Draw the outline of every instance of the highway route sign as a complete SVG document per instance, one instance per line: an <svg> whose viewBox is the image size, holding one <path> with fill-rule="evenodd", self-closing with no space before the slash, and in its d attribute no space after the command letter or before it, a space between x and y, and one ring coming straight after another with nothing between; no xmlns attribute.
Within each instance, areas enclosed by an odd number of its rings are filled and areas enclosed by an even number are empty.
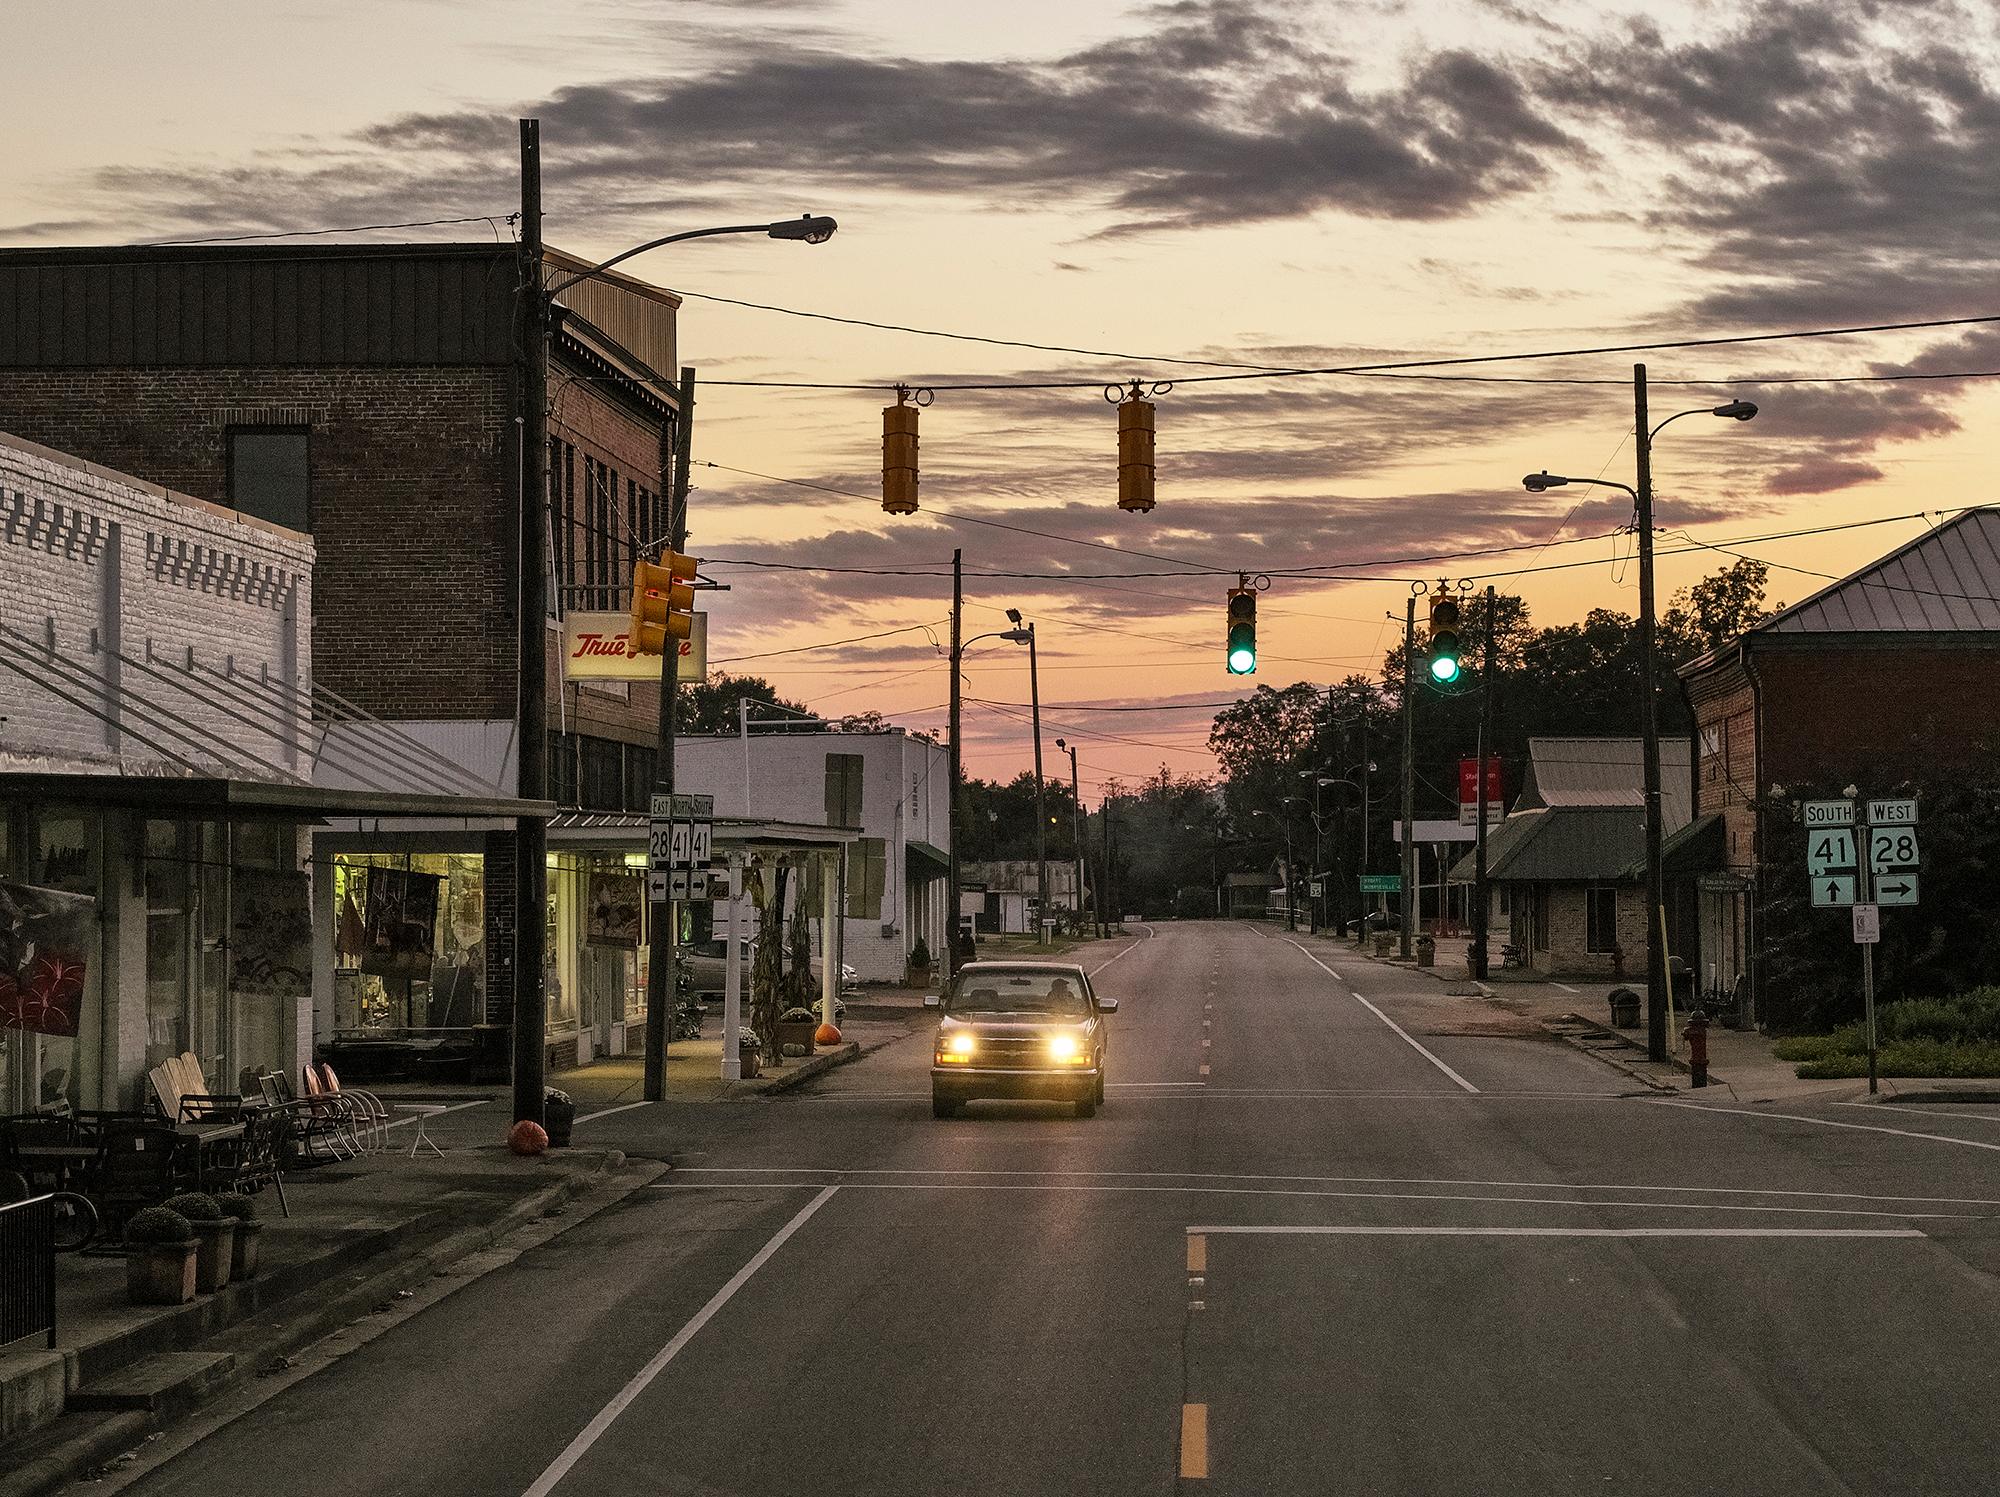
<svg viewBox="0 0 2000 1497"><path fill-rule="evenodd" d="M1878 905L1904 905L1913 906L1918 903L1919 879L1915 873L1886 873L1877 876L1872 893Z"/></svg>
<svg viewBox="0 0 2000 1497"><path fill-rule="evenodd" d="M1851 872L1811 877L1812 904L1816 907L1843 907L1855 905L1857 896L1857 881L1855 875Z"/></svg>
<svg viewBox="0 0 2000 1497"><path fill-rule="evenodd" d="M1870 870L1878 876L1900 872L1915 872L1920 864L1917 828L1907 826L1871 827L1869 832Z"/></svg>
<svg viewBox="0 0 2000 1497"><path fill-rule="evenodd" d="M1803 804L1803 823L1809 831L1824 828L1853 826L1854 822L1854 802L1846 800L1810 801Z"/></svg>
<svg viewBox="0 0 2000 1497"><path fill-rule="evenodd" d="M1829 873L1853 871L1858 865L1856 831L1850 827L1810 830L1807 837L1807 867L1809 875L1816 878Z"/></svg>
<svg viewBox="0 0 2000 1497"><path fill-rule="evenodd" d="M1878 905L1857 903L1851 909L1853 939L1856 944L1877 944L1880 940L1880 921Z"/></svg>
<svg viewBox="0 0 2000 1497"><path fill-rule="evenodd" d="M1915 826L1918 822L1917 801L1913 798L1879 799L1867 801L1867 819L1871 826L1879 827L1898 826Z"/></svg>

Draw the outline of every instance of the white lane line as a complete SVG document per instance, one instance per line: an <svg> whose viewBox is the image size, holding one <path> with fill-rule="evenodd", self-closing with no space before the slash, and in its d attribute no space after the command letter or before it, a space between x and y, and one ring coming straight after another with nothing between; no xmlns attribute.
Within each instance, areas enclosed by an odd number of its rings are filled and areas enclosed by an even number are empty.
<svg viewBox="0 0 2000 1497"><path fill-rule="evenodd" d="M625 1104L599 1109L573 1119L573 1126L606 1116L650 1105L648 1101L642 1100Z"/></svg>
<svg viewBox="0 0 2000 1497"><path fill-rule="evenodd" d="M1467 1093L1477 1094L1479 1089L1413 1037L1385 1013L1350 986L1351 995L1390 1028L1407 1043ZM1317 966L1338 980L1340 975L1323 962L1301 943L1287 940Z"/></svg>
<svg viewBox="0 0 2000 1497"><path fill-rule="evenodd" d="M1896 1239L1924 1238L1926 1234L1916 1229L1835 1229L1727 1228L1589 1228L1442 1226L1374 1226L1200 1225L1187 1228L1190 1234L1217 1235L1459 1236L1471 1237L1681 1238Z"/></svg>
<svg viewBox="0 0 2000 1497"><path fill-rule="evenodd" d="M1876 1132L1901 1137L1990 1151L2000 1152L2000 1143L1988 1142L1889 1127L1845 1122L1802 1115L1779 1113L1692 1103L1638 1098L1634 1100L1647 1105L1766 1119L1780 1119L1834 1128Z"/></svg>
<svg viewBox="0 0 2000 1497"><path fill-rule="evenodd" d="M384 1125L386 1129L393 1129L409 1125L418 1121L420 1117L433 1121L438 1117L450 1113L487 1105L492 1101L489 1097L447 1106L437 1113L425 1114L415 1114L389 1122ZM396 1105L394 1099L384 1098L385 1102L392 1107Z"/></svg>
<svg viewBox="0 0 2000 1497"><path fill-rule="evenodd" d="M1093 977L1127 955L1144 941L1135 939L1132 943L1095 967L1087 969L1086 975Z"/></svg>
<svg viewBox="0 0 2000 1497"><path fill-rule="evenodd" d="M1178 1171L1023 1169L925 1169L902 1167L851 1168L786 1166L688 1166L675 1168L674 1174L755 1174L864 1176L1085 1179L1207 1180L1317 1184L1425 1186L1484 1188L1657 1193L1680 1195L1719 1195L1937 1205L2000 1206L2000 1198L1968 1198L1919 1195L1913 1196L1796 1189L1600 1183L1561 1181L1552 1182L1448 1177L1384 1177Z"/></svg>
<svg viewBox="0 0 2000 1497"><path fill-rule="evenodd" d="M1705 1202L1620 1201L1421 1192L1311 1190L1197 1185L884 1181L842 1180L837 1188L858 1191L1018 1193L1035 1192L1094 1194L1178 1194L1335 1200L1527 1205L1547 1208L1797 1215L1833 1215L1900 1220L1992 1220L1975 1213L1876 1211L1853 1208L1742 1205ZM670 1180L653 1182L644 1188L655 1190L796 1190L813 1188L817 1181L692 1181L677 1183Z"/></svg>
<svg viewBox="0 0 2000 1497"><path fill-rule="evenodd" d="M1989 1124L2000 1123L2000 1116L1961 1112L1942 1112L1937 1109L1947 1104L1937 1104L1927 1107L1886 1103L1852 1102L1839 1102L1832 1105L1878 1111L1891 1111L1929 1117L1944 1117Z"/></svg>
<svg viewBox="0 0 2000 1497"><path fill-rule="evenodd" d="M842 1187L829 1184L787 1222L621 1389L524 1493L522 1497L545 1497L683 1348L734 1295L824 1203Z"/></svg>
<svg viewBox="0 0 2000 1497"><path fill-rule="evenodd" d="M1566 992L1573 994L1577 994L1579 990L1564 983L1550 979L1551 985L1555 986Z"/></svg>

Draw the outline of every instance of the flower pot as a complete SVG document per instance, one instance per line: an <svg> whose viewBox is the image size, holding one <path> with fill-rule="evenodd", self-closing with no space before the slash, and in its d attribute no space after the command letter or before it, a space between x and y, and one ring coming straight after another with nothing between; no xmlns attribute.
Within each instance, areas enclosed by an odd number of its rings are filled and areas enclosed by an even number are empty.
<svg viewBox="0 0 2000 1497"><path fill-rule="evenodd" d="M197 1286L197 1247L195 1238L179 1243L132 1243L127 1250L128 1299L133 1303L151 1305L181 1305L193 1300Z"/></svg>
<svg viewBox="0 0 2000 1497"><path fill-rule="evenodd" d="M814 1038L817 1025L816 1019L792 1022L780 1021L777 1027L777 1037L781 1054L790 1052L789 1047L796 1046L800 1047L796 1054L804 1056L812 1055L814 1048Z"/></svg>
<svg viewBox="0 0 2000 1497"><path fill-rule="evenodd" d="M196 1234L196 1277L198 1290L205 1293L216 1292L230 1281L233 1260L236 1223L232 1217L212 1222L196 1221L192 1223Z"/></svg>
<svg viewBox="0 0 2000 1497"><path fill-rule="evenodd" d="M236 1224L230 1278L234 1281L243 1281L255 1276L258 1268L260 1240L265 1224L260 1221L239 1219Z"/></svg>
<svg viewBox="0 0 2000 1497"><path fill-rule="evenodd" d="M740 1061L739 1072L741 1079L753 1079L760 1075L760 1052L754 1040L748 1040L739 1047L739 1055Z"/></svg>
<svg viewBox="0 0 2000 1497"><path fill-rule="evenodd" d="M1415 944L1415 957L1417 966L1427 968L1435 966L1435 941L1427 937L1419 937Z"/></svg>
<svg viewBox="0 0 2000 1497"><path fill-rule="evenodd" d="M544 1102L544 1124L548 1137L550 1147L566 1147L570 1145L571 1131L576 1115L576 1108L573 1101L565 1102L551 1099Z"/></svg>

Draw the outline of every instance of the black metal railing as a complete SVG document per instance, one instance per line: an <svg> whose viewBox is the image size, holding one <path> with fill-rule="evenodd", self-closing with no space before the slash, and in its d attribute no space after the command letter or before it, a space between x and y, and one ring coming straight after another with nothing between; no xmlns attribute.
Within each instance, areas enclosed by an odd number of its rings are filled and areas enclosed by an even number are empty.
<svg viewBox="0 0 2000 1497"><path fill-rule="evenodd" d="M46 1195L0 1206L0 1348L38 1332L46 1333L48 1347L55 1347L56 1334L54 1197Z"/></svg>

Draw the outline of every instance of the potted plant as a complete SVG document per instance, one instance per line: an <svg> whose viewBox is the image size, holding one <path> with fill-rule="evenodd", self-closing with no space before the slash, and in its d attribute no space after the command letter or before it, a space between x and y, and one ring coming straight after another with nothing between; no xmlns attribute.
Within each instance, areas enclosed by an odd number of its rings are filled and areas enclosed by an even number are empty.
<svg viewBox="0 0 2000 1497"><path fill-rule="evenodd" d="M235 1230L230 1275L232 1281L247 1280L255 1275L258 1268L260 1238L266 1224L257 1219L255 1202L251 1196L233 1193L218 1198L217 1203L224 1214L235 1221Z"/></svg>
<svg viewBox="0 0 2000 1497"><path fill-rule="evenodd" d="M809 1009L801 1007L791 1007L780 1014L777 1026L777 1037L781 1055L798 1057L811 1056L814 1048L814 1035L818 1022L817 1016Z"/></svg>
<svg viewBox="0 0 2000 1497"><path fill-rule="evenodd" d="M1426 968L1435 966L1435 938L1428 934L1420 934L1415 939L1415 958L1417 966Z"/></svg>
<svg viewBox="0 0 2000 1497"><path fill-rule="evenodd" d="M228 1284L234 1255L235 1218L226 1215L213 1197L199 1192L188 1192L169 1198L165 1206L185 1218L195 1233L197 1244L197 1288L202 1292L214 1292Z"/></svg>
<svg viewBox="0 0 2000 1497"><path fill-rule="evenodd" d="M915 940L908 959L909 976L912 986L921 986L927 984L933 963L933 956L924 937L920 934Z"/></svg>
<svg viewBox="0 0 2000 1497"><path fill-rule="evenodd" d="M739 1037L739 1075L741 1079L753 1079L759 1076L761 1068L761 1046L755 1034L745 1030Z"/></svg>
<svg viewBox="0 0 2000 1497"><path fill-rule="evenodd" d="M197 1284L197 1243L188 1219L164 1207L148 1207L137 1212L125 1223L124 1240L126 1245L128 1298L134 1304L179 1305L193 1300Z"/></svg>
<svg viewBox="0 0 2000 1497"><path fill-rule="evenodd" d="M575 1104L567 1093L555 1088L544 1088L544 1124L551 1147L567 1147L570 1143L571 1130L576 1116Z"/></svg>

